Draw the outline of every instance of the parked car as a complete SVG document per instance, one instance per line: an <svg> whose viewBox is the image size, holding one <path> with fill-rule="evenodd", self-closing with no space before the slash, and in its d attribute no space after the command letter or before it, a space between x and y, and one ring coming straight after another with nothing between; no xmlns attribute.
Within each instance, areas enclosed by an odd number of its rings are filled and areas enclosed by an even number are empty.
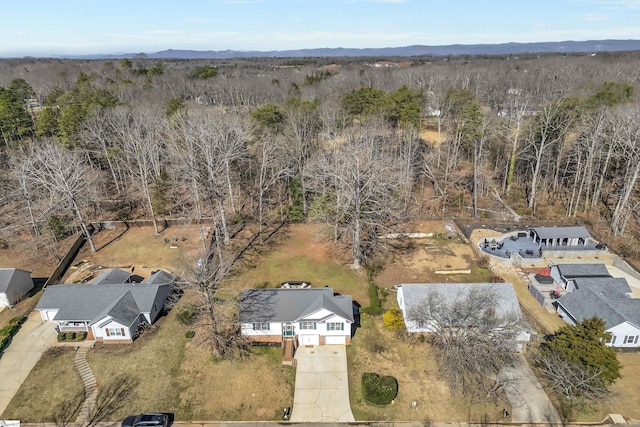
<svg viewBox="0 0 640 427"><path fill-rule="evenodd" d="M169 415L162 413L146 413L144 414L140 414L136 416L129 416L125 418L121 425L123 427L169 427Z"/></svg>

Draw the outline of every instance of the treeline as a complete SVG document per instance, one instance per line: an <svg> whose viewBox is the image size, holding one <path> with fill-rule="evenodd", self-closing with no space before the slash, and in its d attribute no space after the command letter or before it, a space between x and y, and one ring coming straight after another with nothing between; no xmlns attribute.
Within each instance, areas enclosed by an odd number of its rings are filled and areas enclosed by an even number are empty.
<svg viewBox="0 0 640 427"><path fill-rule="evenodd" d="M231 223L247 219L262 225L278 219L324 221L334 226L335 238L351 244L354 266L359 267L376 248L375 236L409 219L457 216L482 217L503 214L530 216L549 211L566 217L607 224L612 235L622 234L637 222L638 193L637 183L640 172L640 113L635 92L640 74L638 54L620 56L516 58L455 58L401 68L375 69L356 62L318 66L311 60L280 67L261 62L234 64L205 61L114 61L14 60L0 62L0 130L2 145L4 240L21 231L61 238L74 227L85 230L88 220L145 217L155 221L165 216L194 218L215 217L218 234L228 241ZM498 209L487 209L498 201L506 204Z"/></svg>

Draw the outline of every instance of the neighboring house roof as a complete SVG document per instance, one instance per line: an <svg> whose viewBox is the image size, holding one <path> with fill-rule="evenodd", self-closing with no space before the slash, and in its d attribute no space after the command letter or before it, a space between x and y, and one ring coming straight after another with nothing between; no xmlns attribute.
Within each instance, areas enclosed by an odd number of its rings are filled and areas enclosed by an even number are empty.
<svg viewBox="0 0 640 427"><path fill-rule="evenodd" d="M136 284L122 284L114 285L106 284L98 286L90 284L70 284L48 286L35 309L59 309L53 320L58 321L87 321L94 323L109 315L125 324L132 324L128 321L136 311L134 319L141 313L151 313L157 295L161 288L168 285Z"/></svg>
<svg viewBox="0 0 640 427"><path fill-rule="evenodd" d="M448 301L452 301L458 297L467 295L471 289L485 289L489 291L495 292L497 298L495 310L496 314L500 315L512 312L521 314L519 303L512 284L510 283L429 283L427 284L401 284L396 286L402 287L402 293L404 304L404 311L409 312L413 306L421 305L432 292L436 292Z"/></svg>
<svg viewBox="0 0 640 427"><path fill-rule="evenodd" d="M0 268L0 293L5 293L13 283L14 279L15 281L16 272L19 271L25 272L31 274L31 272L26 270L22 270L14 268Z"/></svg>
<svg viewBox="0 0 640 427"><path fill-rule="evenodd" d="M243 290L241 298L239 319L241 323L262 322L291 322L300 320L322 309L326 309L343 318L353 322L353 305L351 296L343 295L334 295L333 288L323 288L289 289L249 289Z"/></svg>
<svg viewBox="0 0 640 427"><path fill-rule="evenodd" d="M557 238L590 238L591 236L585 227L580 226L578 227L535 227L529 228L532 230L542 239Z"/></svg>
<svg viewBox="0 0 640 427"><path fill-rule="evenodd" d="M122 284L127 282L131 276L130 272L115 268L111 268L103 271L90 283L94 285L117 284Z"/></svg>
<svg viewBox="0 0 640 427"><path fill-rule="evenodd" d="M626 279L625 278L603 277L583 277L581 278L576 278L574 281L576 288L579 289L586 287L590 287L595 291L605 294L610 292L610 295L616 294L620 294L620 297L625 297L625 294L631 294L632 291Z"/></svg>
<svg viewBox="0 0 640 427"><path fill-rule="evenodd" d="M566 278L592 277L610 277L610 273L607 269L605 264L555 264L560 274Z"/></svg>
<svg viewBox="0 0 640 427"><path fill-rule="evenodd" d="M604 320L607 329L625 322L629 322L640 328L640 299L629 298L628 296L616 289L606 288L600 285L592 285L594 286L583 285L582 287L573 292L568 293L557 300L557 303L576 321L581 321L587 318L598 317Z"/></svg>

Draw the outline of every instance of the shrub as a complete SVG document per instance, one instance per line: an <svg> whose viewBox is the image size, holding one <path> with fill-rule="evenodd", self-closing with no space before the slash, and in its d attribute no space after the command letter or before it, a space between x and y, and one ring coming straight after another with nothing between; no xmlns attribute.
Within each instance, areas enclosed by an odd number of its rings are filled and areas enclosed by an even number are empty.
<svg viewBox="0 0 640 427"><path fill-rule="evenodd" d="M68 338L67 337L66 333L62 332L59 332L57 335L57 340L60 341L64 341Z"/></svg>
<svg viewBox="0 0 640 427"><path fill-rule="evenodd" d="M80 332L76 334L76 339L80 341L83 340L85 340L87 336L87 332Z"/></svg>
<svg viewBox="0 0 640 427"><path fill-rule="evenodd" d="M397 380L391 376L385 376L381 377L375 373L364 373L361 380L365 401L375 405L387 405L397 396L398 388Z"/></svg>
<svg viewBox="0 0 640 427"><path fill-rule="evenodd" d="M193 324L196 320L199 312L198 308L194 305L190 304L183 308L179 309L176 315L176 320L180 323L184 325L189 325Z"/></svg>
<svg viewBox="0 0 640 427"><path fill-rule="evenodd" d="M398 308L394 308L389 310L384 314L383 319L383 323L385 327L391 330L398 331L403 330L405 327L404 321L401 310L397 309Z"/></svg>
<svg viewBox="0 0 640 427"><path fill-rule="evenodd" d="M367 314L374 315L381 315L385 312L382 306L382 302L378 294L378 287L374 284L370 282L369 289L369 295L370 303L369 307L362 308L362 312Z"/></svg>
<svg viewBox="0 0 640 427"><path fill-rule="evenodd" d="M66 335L66 340L71 341L75 340L76 336L76 333L74 332L67 332Z"/></svg>
<svg viewBox="0 0 640 427"><path fill-rule="evenodd" d="M189 339L193 338L195 335L195 331L190 330L185 333L185 337Z"/></svg>

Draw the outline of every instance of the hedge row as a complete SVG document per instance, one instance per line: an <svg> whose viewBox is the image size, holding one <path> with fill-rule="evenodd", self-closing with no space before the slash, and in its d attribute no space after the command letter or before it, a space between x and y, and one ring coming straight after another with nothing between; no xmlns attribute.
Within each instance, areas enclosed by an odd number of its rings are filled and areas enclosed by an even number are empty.
<svg viewBox="0 0 640 427"><path fill-rule="evenodd" d="M26 320L25 316L10 318L9 325L1 329L0 330L0 355L9 345L13 337L17 333L21 326Z"/></svg>
<svg viewBox="0 0 640 427"><path fill-rule="evenodd" d="M57 340L60 341L80 341L85 340L87 336L87 332L59 332L57 335Z"/></svg>

